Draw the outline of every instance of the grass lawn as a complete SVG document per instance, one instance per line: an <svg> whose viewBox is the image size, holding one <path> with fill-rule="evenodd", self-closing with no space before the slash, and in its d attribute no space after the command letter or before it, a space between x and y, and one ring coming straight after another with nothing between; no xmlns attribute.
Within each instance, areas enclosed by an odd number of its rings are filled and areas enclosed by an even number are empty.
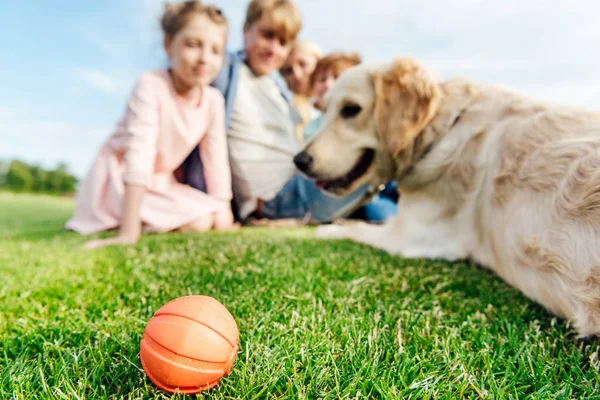
<svg viewBox="0 0 600 400"><path fill-rule="evenodd" d="M311 238L311 230L243 230L239 232L190 235L177 234L145 236L137 246L88 251L81 248L84 239L61 228L71 212L71 200L8 194L0 195L0 399L97 399L109 398L142 399L185 398L163 394L144 376L138 356L141 334L152 313L170 299L190 294L213 295L233 313L240 331L240 350L232 372L218 387L197 398L287 398L476 399L541 398L547 399L600 398L600 377L590 362L593 348L581 348L572 329L486 271L471 265L402 259L350 242L319 242Z"/></svg>

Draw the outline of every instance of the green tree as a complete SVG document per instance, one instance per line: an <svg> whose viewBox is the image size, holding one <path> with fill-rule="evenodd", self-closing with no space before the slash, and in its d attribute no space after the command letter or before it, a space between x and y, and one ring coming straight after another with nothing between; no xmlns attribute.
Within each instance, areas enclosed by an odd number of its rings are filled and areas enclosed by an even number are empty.
<svg viewBox="0 0 600 400"><path fill-rule="evenodd" d="M47 180L47 184L50 191L57 193L71 193L75 191L75 186L78 180L68 172L68 168L66 164L62 163L57 166L56 170L48 171Z"/></svg>
<svg viewBox="0 0 600 400"><path fill-rule="evenodd" d="M48 172L36 164L37 165L30 166L30 170L33 180L33 191L41 193L46 191L46 183Z"/></svg>
<svg viewBox="0 0 600 400"><path fill-rule="evenodd" d="M6 185L6 177L10 164L9 162L3 161L0 160L0 188Z"/></svg>
<svg viewBox="0 0 600 400"><path fill-rule="evenodd" d="M6 174L5 185L9 188L13 190L24 191L31 191L33 187L33 178L30 169L28 165L22 162L16 160L11 162L11 163Z"/></svg>
<svg viewBox="0 0 600 400"><path fill-rule="evenodd" d="M38 193L50 193L59 194L74 193L76 189L77 179L73 175L69 173L67 165L63 163L59 164L54 170L46 170L38 165L32 165L16 160L9 162L0 162L0 188L4 187L10 190L23 191L32 191Z"/></svg>

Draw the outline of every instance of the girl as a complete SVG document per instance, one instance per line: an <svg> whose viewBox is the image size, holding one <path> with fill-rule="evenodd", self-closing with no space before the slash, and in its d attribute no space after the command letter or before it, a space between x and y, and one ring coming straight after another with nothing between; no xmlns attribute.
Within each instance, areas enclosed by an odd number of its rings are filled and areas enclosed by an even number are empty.
<svg viewBox="0 0 600 400"><path fill-rule="evenodd" d="M313 106L310 102L310 93L309 80L318 62L322 57L322 53L319 47L315 43L304 40L298 40L294 45L283 67L280 72L294 95L294 106L300 115L302 120L298 125L295 131L301 144L303 141L303 130L305 126L314 116L315 111Z"/></svg>
<svg viewBox="0 0 600 400"><path fill-rule="evenodd" d="M336 52L325 57L320 60L310 78L310 88L313 101L317 109L323 111L325 96L339 76L346 70L360 64L362 59L358 53L350 53ZM398 199L397 185L393 182L389 182L371 201L359 209L348 218L357 219L363 219L370 222L379 223L384 221L389 217L397 215L398 207L397 203ZM309 123L304 130L304 140L309 141L318 130L322 123L322 114Z"/></svg>
<svg viewBox="0 0 600 400"><path fill-rule="evenodd" d="M361 63L361 56L357 53L334 52L319 60L313 72L309 78L309 90L315 109L318 110L317 114L305 127L303 133L303 141L307 141L315 134L322 122L322 116L320 113L324 107L324 100L325 96L332 86L335 81L344 71Z"/></svg>
<svg viewBox="0 0 600 400"><path fill-rule="evenodd" d="M226 42L227 22L220 10L197 1L188 1L174 5L167 4L161 22L164 35L164 47L170 61L170 69L146 72L139 78L127 105L124 117L118 124L115 132L102 147L78 194L74 216L67 223L67 227L82 234L90 234L119 227L119 235L114 238L92 241L85 244L89 248L118 244L131 244L137 241L142 230L155 232L224 230L234 227L230 203L232 197L231 180L224 126L224 100L217 90L208 86L215 78L221 66ZM174 172L194 147L198 147L204 165L207 184L207 194L176 182Z"/></svg>

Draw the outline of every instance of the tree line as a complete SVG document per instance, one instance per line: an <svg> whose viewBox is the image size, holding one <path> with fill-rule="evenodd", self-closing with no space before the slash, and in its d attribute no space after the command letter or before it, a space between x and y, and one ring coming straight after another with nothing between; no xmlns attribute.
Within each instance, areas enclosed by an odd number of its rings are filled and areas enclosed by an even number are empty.
<svg viewBox="0 0 600 400"><path fill-rule="evenodd" d="M75 192L78 179L70 173L66 164L61 163L54 169L46 169L36 164L29 164L25 162L16 160L10 161L0 161L0 189L22 192L56 194L71 194Z"/></svg>

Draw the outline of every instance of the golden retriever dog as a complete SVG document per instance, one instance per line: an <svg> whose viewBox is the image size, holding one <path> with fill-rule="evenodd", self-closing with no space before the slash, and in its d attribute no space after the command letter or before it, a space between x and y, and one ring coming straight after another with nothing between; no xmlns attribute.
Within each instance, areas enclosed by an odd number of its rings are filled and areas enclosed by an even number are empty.
<svg viewBox="0 0 600 400"><path fill-rule="evenodd" d="M600 114L541 102L501 88L482 85L458 78L438 84L425 68L413 60L404 58L382 67L359 66L346 71L334 85L328 96L322 127L295 160L297 167L325 190L335 195L344 195L365 184L377 185L396 179L400 192L399 215L382 225L328 225L317 228L318 238L351 239L406 258L470 259L492 270L505 281L555 314L572 322L581 338L600 334Z"/></svg>

